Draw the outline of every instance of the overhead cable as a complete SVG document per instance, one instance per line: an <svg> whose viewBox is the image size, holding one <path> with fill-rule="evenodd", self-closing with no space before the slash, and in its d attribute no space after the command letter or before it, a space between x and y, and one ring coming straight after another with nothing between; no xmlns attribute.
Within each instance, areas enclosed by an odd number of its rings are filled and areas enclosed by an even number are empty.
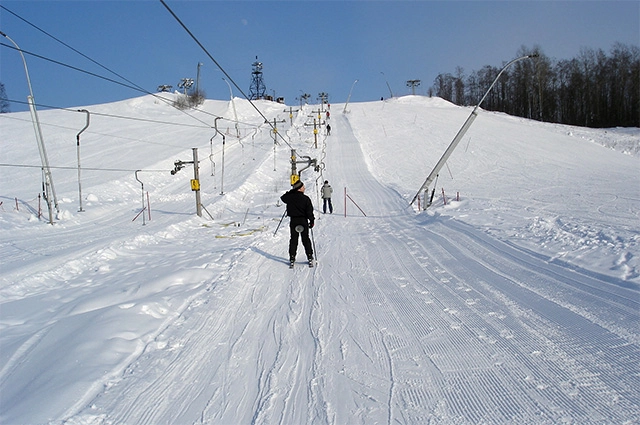
<svg viewBox="0 0 640 425"><path fill-rule="evenodd" d="M21 52L28 55L65 67L91 76L102 79L109 82L120 85L127 88L151 95L158 99L162 99L165 103L172 104L165 99L137 86L129 85L121 82L74 66L28 51L22 49L18 49L14 46L1 42L0 41L0 46L7 47ZM206 122L178 108L182 112L194 119L210 127L213 127ZM215 115L202 111L200 112L216 117Z"/></svg>
<svg viewBox="0 0 640 425"><path fill-rule="evenodd" d="M139 170L133 169L109 168L82 167L82 170L93 171L98 171L121 172L134 172ZM0 167L28 168L42 168L42 165L15 164L0 163ZM51 166L50 168L54 169L71 170L77 170L77 166L73 167L69 166ZM167 169L163 170L141 170L139 171L152 172L161 172L166 173Z"/></svg>

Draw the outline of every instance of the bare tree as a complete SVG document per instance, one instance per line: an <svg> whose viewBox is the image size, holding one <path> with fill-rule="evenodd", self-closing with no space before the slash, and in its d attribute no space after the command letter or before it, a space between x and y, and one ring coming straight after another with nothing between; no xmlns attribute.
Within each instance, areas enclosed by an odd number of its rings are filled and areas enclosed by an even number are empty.
<svg viewBox="0 0 640 425"><path fill-rule="evenodd" d="M0 83L0 113L6 113L10 112L10 103L8 102L5 88L4 83Z"/></svg>

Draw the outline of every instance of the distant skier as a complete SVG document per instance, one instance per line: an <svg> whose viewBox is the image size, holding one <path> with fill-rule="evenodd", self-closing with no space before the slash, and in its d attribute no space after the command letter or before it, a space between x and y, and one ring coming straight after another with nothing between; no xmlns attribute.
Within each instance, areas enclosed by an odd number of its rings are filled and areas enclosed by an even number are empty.
<svg viewBox="0 0 640 425"><path fill-rule="evenodd" d="M328 205L330 213L332 214L333 210L331 198L333 190L328 181L326 180L325 180L323 185L321 191L323 202L323 213L327 214L326 213L327 209L327 205Z"/></svg>
<svg viewBox="0 0 640 425"><path fill-rule="evenodd" d="M326 127L327 135L330 135L331 133L331 127L328 123Z"/></svg>
<svg viewBox="0 0 640 425"><path fill-rule="evenodd" d="M286 211L290 219L290 240L289 247L290 267L293 267L297 253L298 239L298 233L300 236L309 262L309 266L313 267L313 253L312 244L309 235L309 228L313 228L315 219L313 211L313 206L309 197L304 194L305 187L302 181L298 180L287 193L281 196L281 200L287 205Z"/></svg>

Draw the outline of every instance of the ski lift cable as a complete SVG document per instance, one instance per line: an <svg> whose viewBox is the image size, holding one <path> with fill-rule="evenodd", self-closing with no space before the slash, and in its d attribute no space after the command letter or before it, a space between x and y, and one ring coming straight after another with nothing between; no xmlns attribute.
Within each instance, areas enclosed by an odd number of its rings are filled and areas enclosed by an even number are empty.
<svg viewBox="0 0 640 425"><path fill-rule="evenodd" d="M175 107L174 103L167 99L154 93L150 92L135 85L126 84L108 77L102 76L93 72L88 71L44 56L39 54L21 49L19 51L23 53L73 70L94 77L137 91L150 95L157 99L162 101L170 106ZM210 124L180 108L175 108L177 109L186 115L206 125L210 128ZM17 47L0 42L0 46L7 47L18 51ZM205 111L200 110L198 111L214 117L218 116ZM232 121L232 120L225 118L226 119Z"/></svg>
<svg viewBox="0 0 640 425"><path fill-rule="evenodd" d="M136 86L132 86L98 74L52 59L26 50L20 49L22 53L71 69L115 84L150 95L174 107L173 103L162 97ZM208 123L196 117L181 109L177 108L178 110L196 120L206 125ZM19 50L13 46L0 42L0 46L7 47L15 50ZM207 112L201 111L205 113ZM212 115L212 114L206 113Z"/></svg>
<svg viewBox="0 0 640 425"><path fill-rule="evenodd" d="M109 168L87 167L82 167L82 170L91 171L119 172L133 172L137 171L152 172L166 173L168 170L157 170L155 169L141 170L118 168ZM27 168L42 168L42 165L16 164L0 163L0 167ZM78 167L66 166L49 166L53 169L70 170L76 170Z"/></svg>
<svg viewBox="0 0 640 425"><path fill-rule="evenodd" d="M203 128L210 129L211 125L205 121L200 121L203 125L197 125L184 123L180 123L168 121L156 120L142 118L96 112L92 110L91 115L136 121L178 126L181 126L195 128ZM52 109L70 112L78 112L77 108L69 108L56 106L40 103L34 103L38 107ZM245 125L249 128L255 128L260 126L259 124L237 121L237 122ZM9 99L5 99L11 103L28 104L28 102L19 100ZM0 114L0 118L6 118L6 114ZM233 121L227 118L219 117L224 120Z"/></svg>

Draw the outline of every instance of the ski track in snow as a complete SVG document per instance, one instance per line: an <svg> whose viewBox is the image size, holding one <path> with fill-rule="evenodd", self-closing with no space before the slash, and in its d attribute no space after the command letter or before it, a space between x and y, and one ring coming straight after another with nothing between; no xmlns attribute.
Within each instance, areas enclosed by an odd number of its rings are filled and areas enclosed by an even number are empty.
<svg viewBox="0 0 640 425"><path fill-rule="evenodd" d="M157 275L152 289L131 283L127 294L113 294L103 288L105 298L70 299L69 315L104 321L112 306L157 320L157 330L130 344L104 377L80 393L79 402L48 423L69 425L154 424L385 424L634 423L640 416L638 290L633 283L575 268L499 239L473 225L439 214L416 214L394 188L377 180L371 172L372 164L351 127L349 115L336 113L331 117L332 136L322 137L320 149L330 181L343 183L354 202L347 200L345 218L342 186L334 185L334 214L322 215L316 192L323 178L305 181L317 211L315 234L318 262L314 269L298 261L293 270L286 268L287 218L276 235L272 235L282 210L272 204L285 189L271 172L274 160L267 150L259 156L255 171L229 189L222 208L235 208L247 195L242 187L275 186L274 193L252 193L259 217L250 218L254 230L244 233L192 218L137 237L123 234L97 253L81 246L62 247L60 268L15 272L22 286L3 295L19 302L19 295L48 296L56 284L64 297L67 282L91 272L108 275L113 262L146 261L144 270ZM57 324L51 324L24 341L0 371L3 388L13 379L11 373ZM189 284L191 289L174 301L170 300L176 286ZM289 135L295 140L306 117L301 113ZM162 258L167 240L176 246L172 258ZM75 279L81 291L93 287ZM282 153L281 169L287 170L287 158ZM150 304L148 294L155 293L157 304ZM133 282L140 267L131 269Z"/></svg>

